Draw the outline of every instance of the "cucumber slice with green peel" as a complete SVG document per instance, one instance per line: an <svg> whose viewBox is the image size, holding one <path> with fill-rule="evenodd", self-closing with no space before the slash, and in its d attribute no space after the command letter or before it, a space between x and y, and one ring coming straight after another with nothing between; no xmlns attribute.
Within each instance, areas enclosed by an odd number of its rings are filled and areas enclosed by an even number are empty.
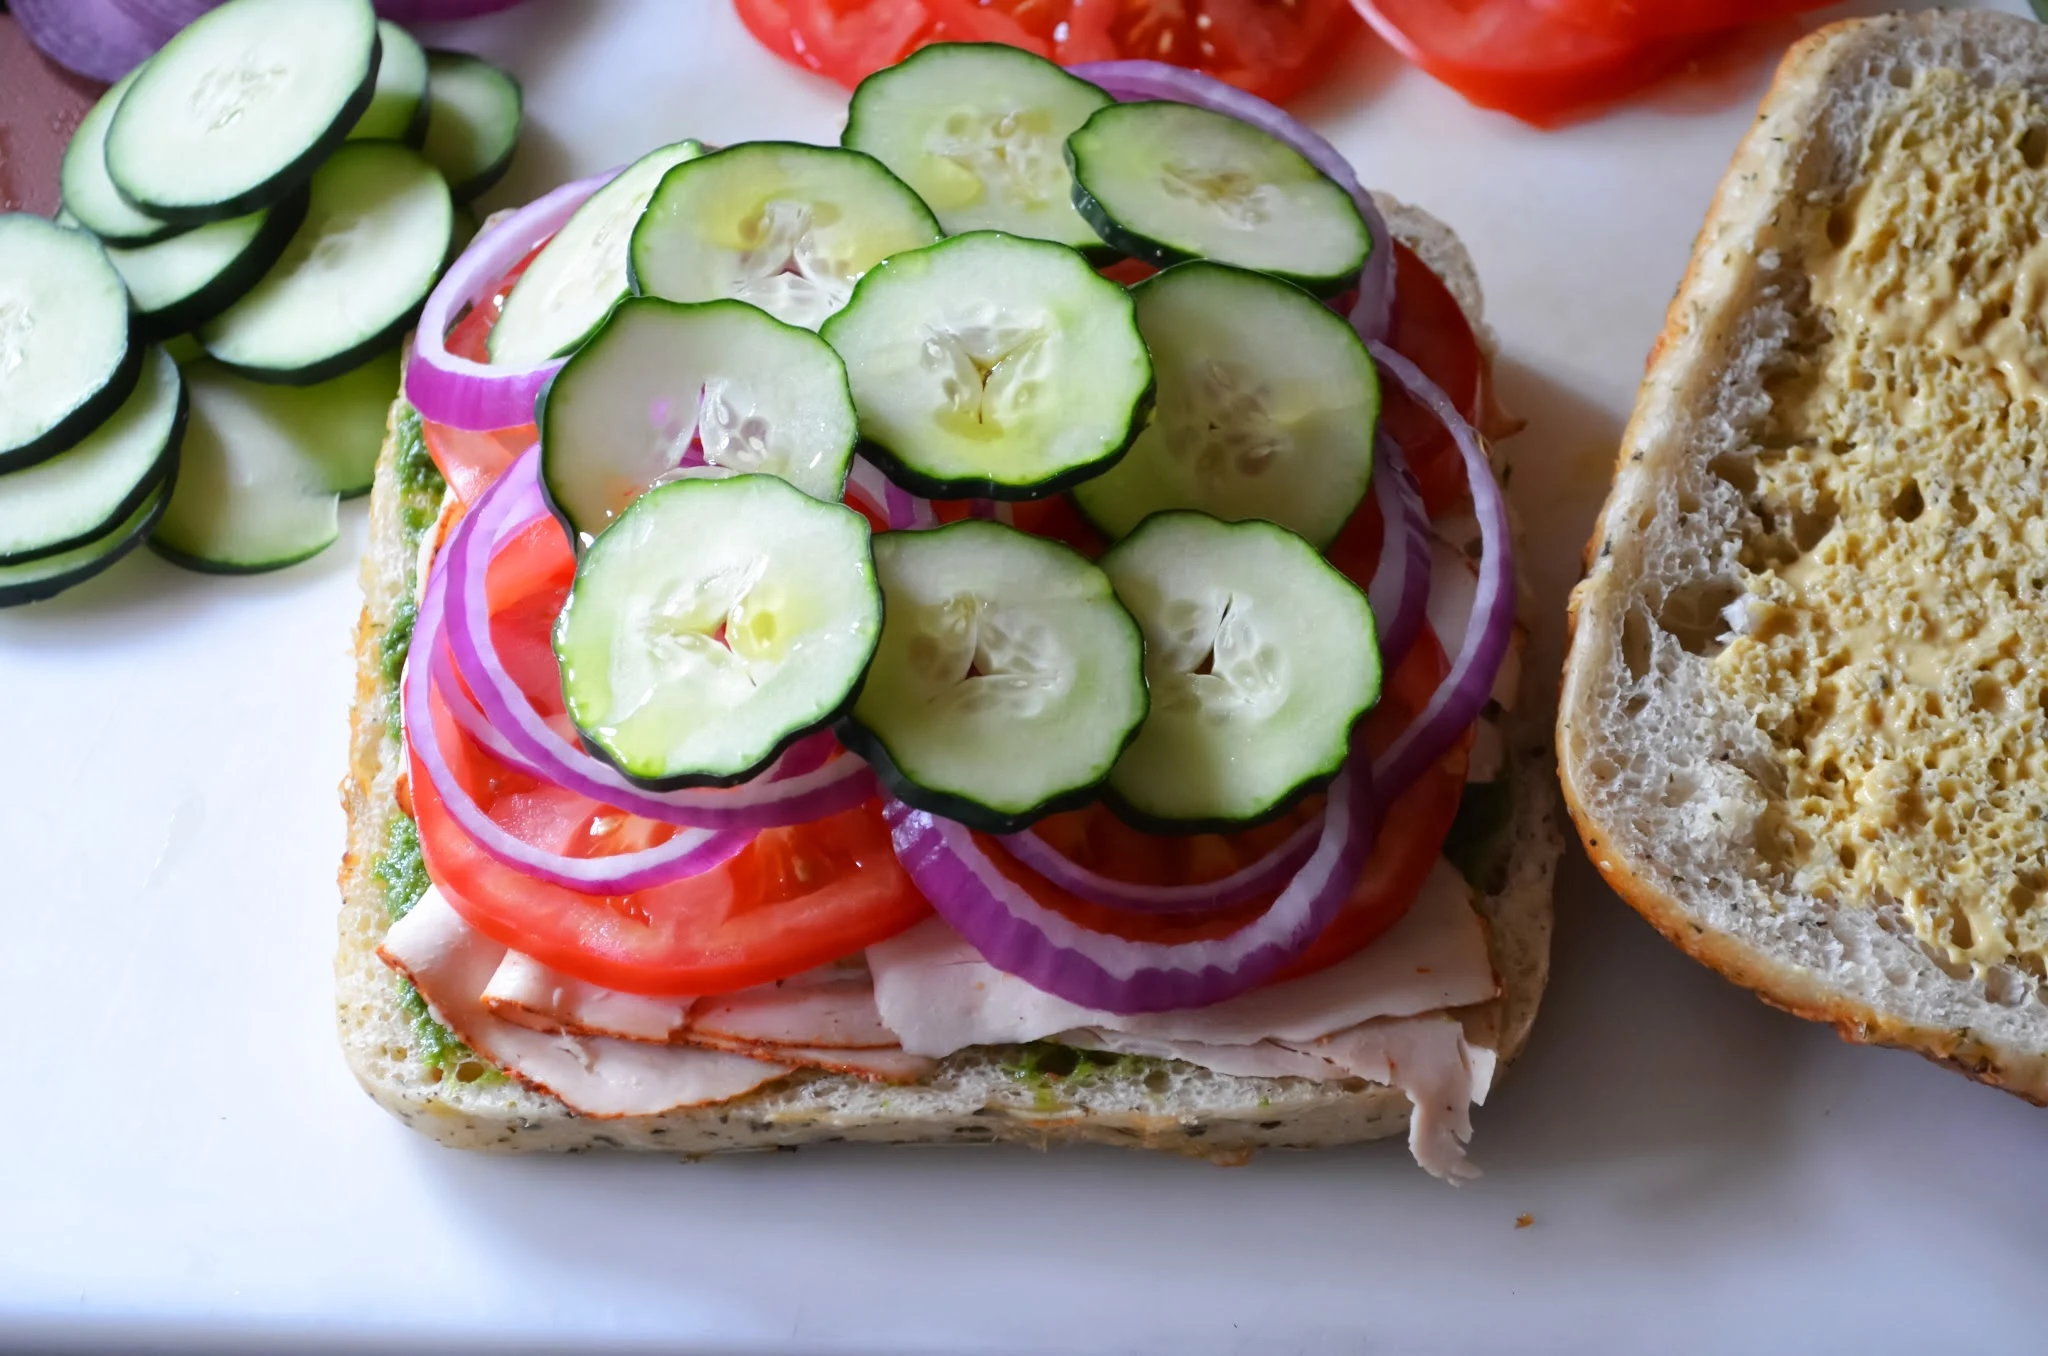
<svg viewBox="0 0 2048 1356"><path fill-rule="evenodd" d="M893 480L919 494L945 498L981 497L1020 500L1044 497L1110 468L1141 428L1153 394L1153 368L1125 289L1097 274L1081 255L1065 246L992 232L973 232L888 259L863 277L850 303L820 331L845 360L865 449Z"/></svg>
<svg viewBox="0 0 2048 1356"><path fill-rule="evenodd" d="M1352 196L1284 142L1225 114L1178 102L1133 102L1104 107L1067 140L1067 157L1075 180L1075 207L1110 246L1161 268L1187 259L1204 258L1269 273L1327 297L1351 288L1375 243Z"/></svg>
<svg viewBox="0 0 2048 1356"><path fill-rule="evenodd" d="M1157 833L1226 830L1268 820L1332 779L1350 753L1353 728L1380 697L1380 662L1373 614L1365 595L1300 537L1260 520L1229 524L1195 512L1173 511L1154 515L1098 562L1144 631L1151 709L1136 738L1110 774L1106 798L1129 822Z"/></svg>
<svg viewBox="0 0 2048 1356"><path fill-rule="evenodd" d="M873 542L886 610L881 642L853 710L841 727L843 741L871 763L887 788L905 802L989 833L1014 833L1047 814L1089 803L1138 730L1148 707L1141 633L1101 570L1068 547L991 522L969 520L931 531L884 533Z"/></svg>
<svg viewBox="0 0 2048 1356"><path fill-rule="evenodd" d="M662 485L639 498L583 557L553 636L567 709L588 746L637 783L655 789L730 785L756 773L795 740L842 715L857 691L881 632L882 608L866 519L850 508L813 499L777 477L743 474L721 479L683 479Z"/></svg>
<svg viewBox="0 0 2048 1356"><path fill-rule="evenodd" d="M452 233L452 207L446 182L419 154L397 143L362 141L339 148L313 178L306 216L276 264L241 299L199 331L208 354L252 379L299 385L314 384L357 367L375 353L398 345L442 272Z"/></svg>
<svg viewBox="0 0 2048 1356"><path fill-rule="evenodd" d="M734 300L687 304L637 296L621 302L591 341L575 353L544 389L535 410L542 443L541 479L549 501L579 548L598 538L639 495L691 464L776 475L817 500L839 502L856 443L857 422L842 363L821 338Z"/></svg>
<svg viewBox="0 0 2048 1356"><path fill-rule="evenodd" d="M1269 276L1209 262L1190 262L1159 273L1132 289L1138 324L1157 370L1158 390L1154 418L1127 455L1104 475L1074 487L1074 502L1112 539L1127 534L1150 514L1167 509L1193 509L1225 520L1266 519L1326 548L1362 501L1370 484L1380 398L1376 368L1350 324L1304 291Z"/></svg>
<svg viewBox="0 0 2048 1356"><path fill-rule="evenodd" d="M139 374L143 348L133 340L128 292L103 247L92 236L28 214L0 214L0 471L18 469L57 454L78 441L129 397Z"/></svg>
<svg viewBox="0 0 2048 1356"><path fill-rule="evenodd" d="M733 146L674 167L662 178L633 231L628 255L634 292L685 302L733 298L758 306L782 321L814 330L846 303L860 277L887 256L935 242L942 233L928 206L878 160L859 152L789 143L761 142Z"/></svg>
<svg viewBox="0 0 2048 1356"><path fill-rule="evenodd" d="M108 246L108 256L128 288L140 337L152 341L188 332L213 319L246 294L276 264L304 219L308 194L299 189L282 202L241 217L206 224L153 244L130 248Z"/></svg>
<svg viewBox="0 0 2048 1356"><path fill-rule="evenodd" d="M932 45L864 79L853 95L841 145L876 156L925 200L949 234L990 228L1096 251L1105 250L1100 238L1073 206L1072 179L1064 154L1066 139L1112 99L1104 91L1034 54L998 43Z"/></svg>
<svg viewBox="0 0 2048 1356"><path fill-rule="evenodd" d="M317 555L338 537L338 497L315 450L319 434L307 428L302 405L277 399L304 393L275 391L240 377L216 362L198 362L183 370L191 407L175 487L164 515L151 534L151 548L176 564L209 573L255 573L281 568Z"/></svg>
<svg viewBox="0 0 2048 1356"><path fill-rule="evenodd" d="M171 486L160 480L146 498L122 521L100 537L56 554L21 563L0 565L0 607L16 606L48 599L105 571L143 542L162 515L171 493ZM174 452L167 478L174 478L176 457Z"/></svg>
<svg viewBox="0 0 2048 1356"><path fill-rule="evenodd" d="M469 53L435 50L427 53L428 85L426 123L421 147L426 157L444 175L456 201L469 202L495 185L508 169L516 148L523 110L523 91L511 73Z"/></svg>
<svg viewBox="0 0 2048 1356"><path fill-rule="evenodd" d="M583 203L534 259L514 285L487 340L491 363L529 367L571 352L588 340L617 302L631 293L628 253L634 227L663 176L676 165L706 154L703 144L690 139L657 149L630 165Z"/></svg>
<svg viewBox="0 0 2048 1356"><path fill-rule="evenodd" d="M73 218L109 246L133 247L151 244L176 234L185 228L141 211L124 199L107 173L105 151L107 132L123 97L143 68L139 67L112 85L78 123L65 152L60 169L60 192L63 205Z"/></svg>
<svg viewBox="0 0 2048 1356"><path fill-rule="evenodd" d="M414 37L397 23L380 19L377 25L380 53L370 102L347 135L352 140L397 140L416 147L424 140L429 107L428 93L429 75L426 52Z"/></svg>
<svg viewBox="0 0 2048 1356"><path fill-rule="evenodd" d="M205 363L200 374L214 403L213 424L220 429L225 418L241 436L260 436L247 431L261 428L261 437L291 445L308 464L311 483L346 500L368 493L387 429L390 408L399 390L402 367L398 350L390 350L343 374L311 386L282 386L243 379L217 364ZM237 410L229 416L219 412L230 394Z"/></svg>
<svg viewBox="0 0 2048 1356"><path fill-rule="evenodd" d="M163 483L176 456L186 414L183 386L175 363L160 349L151 349L143 361L142 374L133 393L108 419L69 449L35 465L0 476L0 563L14 563L61 554L105 536L128 518Z"/></svg>
<svg viewBox="0 0 2048 1356"><path fill-rule="evenodd" d="M377 24L369 0L231 0L192 21L145 64L114 112L105 145L106 170L117 189L135 208L166 221L190 225L240 216L281 199L304 182L346 136L371 100L379 58Z"/></svg>

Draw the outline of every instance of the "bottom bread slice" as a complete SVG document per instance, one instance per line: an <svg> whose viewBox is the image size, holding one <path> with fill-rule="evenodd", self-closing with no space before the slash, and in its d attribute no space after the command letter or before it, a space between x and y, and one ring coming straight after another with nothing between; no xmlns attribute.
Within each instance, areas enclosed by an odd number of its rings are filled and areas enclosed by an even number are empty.
<svg viewBox="0 0 2048 1356"><path fill-rule="evenodd" d="M1400 1089L1363 1080L1234 1077L1172 1060L1118 1060L1075 1078L1020 1077L1018 1047L979 1047L944 1059L924 1082L906 1086L817 1071L800 1072L727 1102L647 1116L596 1119L495 1073L480 1061L430 1059L430 1027L376 951L391 917L377 866L395 822L402 746L391 728L421 521L432 509L408 490L397 423L402 405L395 408L372 493L369 547L362 568L365 603L356 632L357 684L351 720L350 771L341 788L350 832L339 880L343 899L336 969L339 1032L349 1066L374 1100L412 1127L450 1146L501 1151L648 1150L690 1155L848 1141L885 1143L1090 1142L1174 1151L1231 1163L1262 1147L1321 1147L1403 1134L1411 1107ZM1468 1014L1468 1025L1488 1029L1503 1064L1522 1049L1549 972L1552 879L1561 847L1546 711L1530 707L1508 733L1515 786L1509 867L1501 890L1480 900L1503 996ZM1431 260L1465 258L1453 235L1422 213L1398 208L1396 230ZM1468 261L1449 277L1476 320L1477 295Z"/></svg>

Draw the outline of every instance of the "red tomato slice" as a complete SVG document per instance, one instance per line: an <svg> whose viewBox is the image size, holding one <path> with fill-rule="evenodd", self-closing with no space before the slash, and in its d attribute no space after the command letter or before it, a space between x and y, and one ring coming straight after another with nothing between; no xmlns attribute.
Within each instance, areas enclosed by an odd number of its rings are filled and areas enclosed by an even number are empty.
<svg viewBox="0 0 2048 1356"><path fill-rule="evenodd" d="M737 12L743 24L754 38L778 57L795 64L802 64L793 37L788 0L735 0Z"/></svg>
<svg viewBox="0 0 2048 1356"><path fill-rule="evenodd" d="M1704 33L1770 20L1824 7L1834 0L1534 0L1536 7L1569 22L1639 40L1654 37Z"/></svg>
<svg viewBox="0 0 2048 1356"><path fill-rule="evenodd" d="M1365 948L1407 913L1439 855L1463 791L1468 744L1461 744L1388 808L1366 868L1341 911L1320 939L1276 978L1292 978L1327 967ZM1041 820L1036 830L1075 861L1117 879L1146 883L1189 884L1219 879L1259 858L1321 810L1320 797L1305 802L1277 821L1235 835L1151 836L1128 827L1099 805ZM1270 897L1211 913L1162 919L1103 907L1054 887L1003 851L999 839L977 834L975 839L1005 876L1030 890L1037 902L1092 930L1143 941L1183 943L1228 935L1258 916L1272 902ZM1367 720L1367 742L1382 748L1422 708L1449 667L1441 648L1426 629L1400 667L1389 675L1381 707Z"/></svg>
<svg viewBox="0 0 2048 1356"><path fill-rule="evenodd" d="M1527 0L1353 0L1378 33L1403 56L1480 107L1503 111L1538 126L1550 126L1642 90L1683 64L1699 48L1687 36L1640 38L1574 22L1546 12Z"/></svg>
<svg viewBox="0 0 2048 1356"><path fill-rule="evenodd" d="M849 87L877 69L893 64L920 46L939 37L931 12L921 0L788 0L791 25L791 39L800 63Z"/></svg>
<svg viewBox="0 0 2048 1356"><path fill-rule="evenodd" d="M947 40L1002 42L1066 63L1142 56L1197 69L1278 102L1289 98L1327 70L1357 26L1344 0L1001 0L735 0L744 23L771 49L849 86L928 42ZM784 12L794 56L773 35L784 27Z"/></svg>
<svg viewBox="0 0 2048 1356"><path fill-rule="evenodd" d="M894 859L878 802L806 825L767 831L731 862L697 877L619 896L591 896L536 880L489 857L456 823L415 760L408 779L430 875L465 919L494 939L587 981L634 993L710 993L769 982L859 951L918 922L929 910ZM458 783L494 821L533 846L572 856L595 857L651 848L675 836L675 827L632 816L503 764L462 733L435 691L429 713ZM544 519L506 543L487 575L494 639L518 685L548 713L561 710L558 669L547 639L573 576L574 559L557 525Z"/></svg>
<svg viewBox="0 0 2048 1356"><path fill-rule="evenodd" d="M1485 411L1487 362L1462 307L1443 281L1407 246L1397 241L1393 249L1396 263L1396 300L1388 335L1389 345L1413 362L1443 390L1466 420L1478 427ZM1469 486L1461 456L1449 432L1393 382L1382 383L1382 427L1400 445L1422 491L1424 503L1433 518L1453 512L1469 501Z"/></svg>

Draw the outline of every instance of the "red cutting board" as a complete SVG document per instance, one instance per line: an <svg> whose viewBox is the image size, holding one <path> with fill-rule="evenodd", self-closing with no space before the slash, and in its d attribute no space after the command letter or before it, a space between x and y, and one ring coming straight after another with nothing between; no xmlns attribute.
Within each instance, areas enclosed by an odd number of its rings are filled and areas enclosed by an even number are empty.
<svg viewBox="0 0 2048 1356"><path fill-rule="evenodd" d="M0 212L23 211L49 216L59 206L58 175L62 153L80 119L106 87L101 83L63 70L44 58L29 42L14 19L0 13Z"/></svg>

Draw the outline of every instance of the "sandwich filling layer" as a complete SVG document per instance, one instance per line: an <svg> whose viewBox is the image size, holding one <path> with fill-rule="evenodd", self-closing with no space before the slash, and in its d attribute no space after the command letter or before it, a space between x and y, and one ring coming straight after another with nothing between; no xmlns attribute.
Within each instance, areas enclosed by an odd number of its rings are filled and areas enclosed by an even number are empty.
<svg viewBox="0 0 2048 1356"><path fill-rule="evenodd" d="M1923 72L1876 116L1846 196L1808 203L1799 225L1814 328L1795 337L1755 449L1721 456L1712 469L1744 495L1751 515L1742 551L1744 590L1724 610L1734 632L1711 666L1722 693L1750 712L1781 756L1756 839L1769 864L1800 890L1829 903L1897 908L1932 955L1959 974L2000 966L2048 977L2048 565L2048 168L2048 106L2020 87L1980 85L1953 71Z"/></svg>

